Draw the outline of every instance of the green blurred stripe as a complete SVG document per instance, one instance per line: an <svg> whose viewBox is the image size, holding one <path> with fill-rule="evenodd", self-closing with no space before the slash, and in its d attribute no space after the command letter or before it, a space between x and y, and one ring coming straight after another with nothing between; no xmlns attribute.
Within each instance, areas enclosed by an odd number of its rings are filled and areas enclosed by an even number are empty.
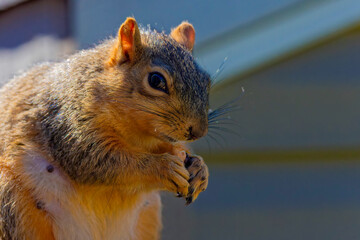
<svg viewBox="0 0 360 240"><path fill-rule="evenodd" d="M227 164L244 163L249 164L253 163L256 164L279 163L288 163L295 162L293 163L302 162L308 163L317 162L328 162L349 161L360 160L360 147L356 148L334 149L289 150L270 150L248 151L231 152L211 153L199 153L204 159L207 163L216 164Z"/></svg>

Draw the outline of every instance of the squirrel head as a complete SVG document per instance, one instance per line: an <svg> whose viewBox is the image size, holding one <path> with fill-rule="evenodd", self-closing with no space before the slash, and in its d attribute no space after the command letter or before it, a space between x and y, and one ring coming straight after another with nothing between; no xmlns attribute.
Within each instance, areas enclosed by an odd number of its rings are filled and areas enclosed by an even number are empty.
<svg viewBox="0 0 360 240"><path fill-rule="evenodd" d="M134 18L127 18L120 28L117 36L110 50L109 56L106 60L105 75L101 85L106 91L105 104L114 128L124 123L131 125L127 128L135 135L141 132L144 137L148 136L166 142L191 141L206 135L208 124L208 108L210 84L210 76L198 66L192 54L195 38L195 30L190 23L184 22L172 30L170 35L147 29L140 30Z"/></svg>

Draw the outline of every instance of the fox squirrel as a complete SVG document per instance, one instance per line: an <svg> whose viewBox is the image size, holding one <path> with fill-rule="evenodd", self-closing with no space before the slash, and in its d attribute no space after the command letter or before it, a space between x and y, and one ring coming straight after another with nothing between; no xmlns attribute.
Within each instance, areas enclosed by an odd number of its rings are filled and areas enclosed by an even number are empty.
<svg viewBox="0 0 360 240"><path fill-rule="evenodd" d="M0 206L0 229L1 239L82 239L159 239L161 227L161 205L159 191L166 190L185 198L188 204L195 200L200 192L206 189L208 182L208 169L201 157L191 156L184 143L198 139L207 133L208 119L208 99L210 84L210 76L197 65L191 53L195 39L195 30L191 24L183 22L168 35L147 29L140 31L134 18L127 18L119 29L118 36L105 41L94 48L82 51L61 62L42 64L15 78L0 90Z"/></svg>

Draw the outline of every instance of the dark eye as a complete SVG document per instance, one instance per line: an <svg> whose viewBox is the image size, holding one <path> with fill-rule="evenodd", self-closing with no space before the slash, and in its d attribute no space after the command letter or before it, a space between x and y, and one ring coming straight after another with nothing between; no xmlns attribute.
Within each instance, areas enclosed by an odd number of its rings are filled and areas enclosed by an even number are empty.
<svg viewBox="0 0 360 240"><path fill-rule="evenodd" d="M151 72L150 74L149 72L148 81L150 86L155 89L162 91L166 93L169 93L168 90L165 77L160 73L158 72Z"/></svg>

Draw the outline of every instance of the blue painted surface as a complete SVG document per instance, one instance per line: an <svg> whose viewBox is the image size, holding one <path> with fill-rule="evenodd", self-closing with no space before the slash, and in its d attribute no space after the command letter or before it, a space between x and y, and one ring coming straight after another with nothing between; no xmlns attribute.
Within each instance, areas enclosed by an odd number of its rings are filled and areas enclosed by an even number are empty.
<svg viewBox="0 0 360 240"><path fill-rule="evenodd" d="M342 165L341 163L331 164L295 165L290 164L286 165L250 166L230 166L226 168L214 168L211 175L209 187L207 191L202 194L203 201L193 206L194 211L205 212L211 210L251 209L276 208L320 208L326 206L333 206L358 205L360 208L360 163L348 164Z"/></svg>
<svg viewBox="0 0 360 240"><path fill-rule="evenodd" d="M252 28L248 31L240 28L235 32L224 39L221 38L210 47L204 48L198 52L199 59L202 59L201 63L209 69L216 70L224 58L228 58L226 68L220 77L226 79L253 69L288 54L328 37L336 34L344 29L357 25L360 21L360 2L356 0L344 0L340 1L332 0L328 1L312 1L311 4L305 3L300 5L296 11L289 12L285 11L278 16L263 22L261 26Z"/></svg>
<svg viewBox="0 0 360 240"><path fill-rule="evenodd" d="M25 4L20 7L15 7L13 11L5 12L1 13L0 28L0 50L9 49L13 49L40 36L50 35L57 38L64 38L68 36L67 21L67 15L65 5L63 1L49 0L43 0L41 1L35 1L30 4Z"/></svg>
<svg viewBox="0 0 360 240"><path fill-rule="evenodd" d="M203 41L241 25L246 24L272 12L288 6L294 3L303 1L305 0L276 0L270 1L264 0L242 1L225 1L227 2L202 0L192 1L159 0L153 1L140 0L130 1L102 0L100 5L98 0L72 0L71 4L73 8L73 20L75 36L81 48L87 47L112 34L115 34L121 23L129 16L135 16L138 22L145 25L149 24L156 29L169 31L172 27L176 26L184 20L187 20L194 24L197 32L197 42Z"/></svg>
<svg viewBox="0 0 360 240"><path fill-rule="evenodd" d="M360 145L360 70L359 66L360 58L360 32L357 31L322 45L282 62L234 82L210 94L213 109L241 95L237 103L241 110L229 113L233 122L222 126L230 129L239 135L230 134L226 132L217 131L223 138L214 133L214 129L209 133L218 139L222 146L209 138L212 151L268 149L305 149L355 147ZM205 139L194 142L194 147L198 151L207 152L209 148Z"/></svg>
<svg viewBox="0 0 360 240"><path fill-rule="evenodd" d="M200 195L197 201L188 207L185 207L182 199L177 199L169 194L164 197L164 227L163 239L175 240L179 239L236 240L234 239L250 240L355 240L360 238L360 162L346 162L333 164L313 163L307 164L268 164L259 166L253 165L235 165L226 167L216 166L210 166L210 183L208 189Z"/></svg>

